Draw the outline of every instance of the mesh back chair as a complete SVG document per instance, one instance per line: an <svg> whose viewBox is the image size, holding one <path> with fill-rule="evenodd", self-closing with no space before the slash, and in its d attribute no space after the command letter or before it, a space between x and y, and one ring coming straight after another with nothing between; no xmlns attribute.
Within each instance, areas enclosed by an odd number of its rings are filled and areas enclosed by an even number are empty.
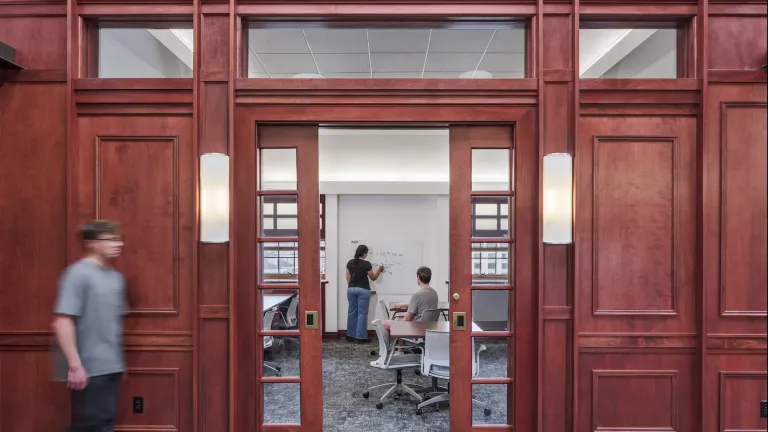
<svg viewBox="0 0 768 432"><path fill-rule="evenodd" d="M441 315L441 309L428 309L423 312L422 316L420 321L438 321Z"/></svg>
<svg viewBox="0 0 768 432"><path fill-rule="evenodd" d="M296 294L291 300L285 314L280 311L280 317L282 322L281 325L284 329L294 330L298 329L298 303L299 299ZM281 337L281 341L288 341L296 343L298 345L300 340L296 337L291 336Z"/></svg>
<svg viewBox="0 0 768 432"><path fill-rule="evenodd" d="M287 329L293 329L297 327L298 323L297 311L298 309L298 296L294 296L291 300L284 316L281 312L280 316L283 322L283 326Z"/></svg>
<svg viewBox="0 0 768 432"><path fill-rule="evenodd" d="M264 314L263 323L263 330L271 330L274 322L276 311L274 310L269 310ZM263 363L265 367L274 371L278 377L280 375L281 367L273 362L269 362L265 360ZM263 348L264 350L268 349L272 347L274 342L274 336L263 336Z"/></svg>
<svg viewBox="0 0 768 432"><path fill-rule="evenodd" d="M421 365L421 374L432 377L433 385L432 391L425 393L424 401L417 406L416 415L422 414L422 410L425 406L449 401L449 387L441 387L437 385L437 379L450 380L450 333L447 331L427 330L425 336L425 343L424 354ZM472 375L473 378L477 376L479 372L479 353L486 350L485 345L481 345L476 351L474 347L475 342L473 337L473 352ZM485 416L491 415L491 411L487 404L473 398L473 402L483 407Z"/></svg>
<svg viewBox="0 0 768 432"><path fill-rule="evenodd" d="M418 403L424 399L419 395L418 391L411 387L414 384L402 383L402 371L405 369L416 369L420 367L422 359L422 354L406 354L402 353L394 354L402 349L390 343L388 334L384 329L381 320L377 319L372 322L376 332L379 344L379 358L369 363L371 366L379 369L396 371L396 382L375 385L367 388L363 394L366 399L370 397L370 391L377 388L386 387L390 387L379 400L376 406L377 409L383 409L383 400L395 391L395 398L399 398L405 392L412 396Z"/></svg>

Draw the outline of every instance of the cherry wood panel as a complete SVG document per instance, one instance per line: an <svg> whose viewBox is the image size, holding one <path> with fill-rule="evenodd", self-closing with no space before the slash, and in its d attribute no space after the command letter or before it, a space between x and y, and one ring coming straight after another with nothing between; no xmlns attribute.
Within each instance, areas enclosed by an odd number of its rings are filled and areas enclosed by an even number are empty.
<svg viewBox="0 0 768 432"><path fill-rule="evenodd" d="M0 325L0 331L49 331L56 285L61 271L66 264L66 203L65 122L64 109L65 89L63 84L8 84L0 88L0 192L0 236L3 240L0 249ZM35 293L35 295L21 295L21 293Z"/></svg>
<svg viewBox="0 0 768 432"><path fill-rule="evenodd" d="M696 203L695 120L691 118L594 118L581 119L576 158L576 212L577 284L580 300L577 306L580 321L579 332L635 332L644 333L665 332L676 333L695 332L695 309L694 282L696 235L695 215Z"/></svg>
<svg viewBox="0 0 768 432"><path fill-rule="evenodd" d="M578 431L635 431L646 430L683 432L697 430L699 414L696 399L690 396L699 392L695 375L697 358L692 354L642 354L595 353L582 355L579 362L579 396Z"/></svg>
<svg viewBox="0 0 768 432"><path fill-rule="evenodd" d="M64 384L51 381L51 358L45 346L35 350L25 349L17 351L0 348L0 430L6 432L48 431L64 430L68 425L70 405L69 400L69 393Z"/></svg>
<svg viewBox="0 0 768 432"><path fill-rule="evenodd" d="M766 55L768 51L768 30L766 26L766 17L722 16L709 17L709 69L720 70L754 70L767 63L768 59Z"/></svg>
<svg viewBox="0 0 768 432"><path fill-rule="evenodd" d="M707 125L706 133L709 138L704 145L704 209L704 287L706 300L707 334L742 334L765 335L768 327L766 323L766 278L765 261L768 239L766 235L766 203L768 192L765 181L766 173L767 106L765 99L766 85L717 85L710 88L708 104L712 120Z"/></svg>
<svg viewBox="0 0 768 432"><path fill-rule="evenodd" d="M127 371L120 385L120 393L118 399L117 430L135 432L166 431L179 431L192 430L192 405L193 401L192 386L192 359L191 352L160 352L148 350L132 351L126 352ZM132 401L134 397L144 397L144 413L134 413Z"/></svg>
<svg viewBox="0 0 768 432"><path fill-rule="evenodd" d="M118 268L126 274L131 315L126 321L126 330L157 331L158 319L163 322L163 330L191 330L192 306L191 302L193 199L192 171L195 163L191 151L191 119L187 117L147 118L113 117L82 117L79 122L78 175L78 216L81 223L97 217L120 221L126 243Z"/></svg>

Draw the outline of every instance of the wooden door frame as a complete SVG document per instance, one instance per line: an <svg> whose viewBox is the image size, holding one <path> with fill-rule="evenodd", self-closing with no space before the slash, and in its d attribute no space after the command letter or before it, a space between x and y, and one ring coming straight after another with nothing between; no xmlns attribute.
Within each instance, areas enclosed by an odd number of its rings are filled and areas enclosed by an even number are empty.
<svg viewBox="0 0 768 432"><path fill-rule="evenodd" d="M235 101L232 149L232 235L230 249L230 285L232 318L230 322L230 423L235 431L272 430L260 425L257 367L261 359L255 346L256 324L254 316L257 253L256 248L256 200L255 187L259 172L255 169L257 124L320 124L324 123L373 124L441 123L477 125L488 124L514 124L516 143L531 143L521 155L516 150L516 167L524 166L529 168L514 174L517 179L516 193L529 193L525 198L529 204L516 219L516 224L527 223L529 236L518 240L519 250L531 252L515 254L515 267L522 271L516 283L530 288L525 291L518 287L515 316L515 345L526 349L514 349L515 363L514 378L515 388L513 416L509 421L519 430L536 430L539 392L538 342L540 277L539 261L543 251L540 222L541 148L537 135L536 80L508 80L503 89L481 88L486 85L479 80L460 90L435 88L383 88L362 82L342 90L322 89L325 83L294 81L280 92L274 92L273 83L262 83L257 80L238 80ZM471 406L467 406L468 412L461 414L471 416Z"/></svg>

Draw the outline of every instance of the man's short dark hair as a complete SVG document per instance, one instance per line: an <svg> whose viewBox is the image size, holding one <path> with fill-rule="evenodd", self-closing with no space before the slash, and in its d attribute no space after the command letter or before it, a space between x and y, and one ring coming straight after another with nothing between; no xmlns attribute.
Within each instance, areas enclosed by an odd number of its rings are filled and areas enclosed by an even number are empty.
<svg viewBox="0 0 768 432"><path fill-rule="evenodd" d="M82 241L88 241L97 240L106 235L116 235L119 231L119 226L117 222L102 220L95 220L85 224L80 227L80 235Z"/></svg>
<svg viewBox="0 0 768 432"><path fill-rule="evenodd" d="M420 282L427 284L431 281L432 273L431 269L425 266L421 266L417 271L417 276Z"/></svg>

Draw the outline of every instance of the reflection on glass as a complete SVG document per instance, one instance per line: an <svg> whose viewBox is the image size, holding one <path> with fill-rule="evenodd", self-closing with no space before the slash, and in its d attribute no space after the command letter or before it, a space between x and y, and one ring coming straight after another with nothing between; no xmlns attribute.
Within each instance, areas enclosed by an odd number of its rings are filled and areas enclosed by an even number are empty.
<svg viewBox="0 0 768 432"><path fill-rule="evenodd" d="M270 336L265 336L261 338L264 352L263 361L263 375L265 376L300 377L300 347L299 338L294 336L290 337Z"/></svg>
<svg viewBox="0 0 768 432"><path fill-rule="evenodd" d="M471 171L472 191L510 191L510 149L472 149L472 164Z"/></svg>
<svg viewBox="0 0 768 432"><path fill-rule="evenodd" d="M298 283L299 272L298 267L299 262L298 255L298 242L265 242L260 244L260 254L262 258L262 266L261 270L262 282L267 283L287 283L294 284Z"/></svg>
<svg viewBox="0 0 768 432"><path fill-rule="evenodd" d="M510 226L509 221L509 197L495 197L491 196L483 197L472 197L472 224L473 228L472 237L484 237L488 238L499 237L509 237Z"/></svg>
<svg viewBox="0 0 768 432"><path fill-rule="evenodd" d="M263 410L264 424L300 424L300 384L296 383L265 383L263 386Z"/></svg>
<svg viewBox="0 0 768 432"><path fill-rule="evenodd" d="M274 149L270 148L268 149L261 149L261 190L297 190L297 169L296 148L280 148Z"/></svg>
<svg viewBox="0 0 768 432"><path fill-rule="evenodd" d="M354 79L401 78L419 79L430 78L475 79L500 78L525 78L526 31L524 22L488 22L476 23L455 21L450 23L432 23L383 26L379 23L279 23L251 23L248 30L248 78L296 78L313 79L336 78Z"/></svg>
<svg viewBox="0 0 768 432"><path fill-rule="evenodd" d="M506 331L510 329L509 309L510 291L506 290L472 290L472 320L476 324L484 331Z"/></svg>
<svg viewBox="0 0 768 432"><path fill-rule="evenodd" d="M472 269L472 285L501 284L508 284L510 280L510 275L514 274L512 265L514 262L510 253L510 245L507 243L472 243L471 257Z"/></svg>
<svg viewBox="0 0 768 432"><path fill-rule="evenodd" d="M191 23L172 23L174 28L143 28L122 26L118 23L103 23L98 30L98 65L97 78L193 78L193 57L194 35Z"/></svg>
<svg viewBox="0 0 768 432"><path fill-rule="evenodd" d="M511 375L508 369L510 354L509 350L510 346L510 339L506 337L473 337L473 353L478 361L472 363L475 367L472 373L474 378L507 378ZM485 331L495 331L506 330L504 328L489 326L487 328L482 325L489 322L478 322L473 317L473 321L477 324ZM500 320L499 323L504 324Z"/></svg>
<svg viewBox="0 0 768 432"><path fill-rule="evenodd" d="M510 390L508 384L472 384L472 425L508 425L508 398L507 394Z"/></svg>
<svg viewBox="0 0 768 432"><path fill-rule="evenodd" d="M262 235L266 237L294 237L298 236L297 195L267 195L261 197L262 219Z"/></svg>

